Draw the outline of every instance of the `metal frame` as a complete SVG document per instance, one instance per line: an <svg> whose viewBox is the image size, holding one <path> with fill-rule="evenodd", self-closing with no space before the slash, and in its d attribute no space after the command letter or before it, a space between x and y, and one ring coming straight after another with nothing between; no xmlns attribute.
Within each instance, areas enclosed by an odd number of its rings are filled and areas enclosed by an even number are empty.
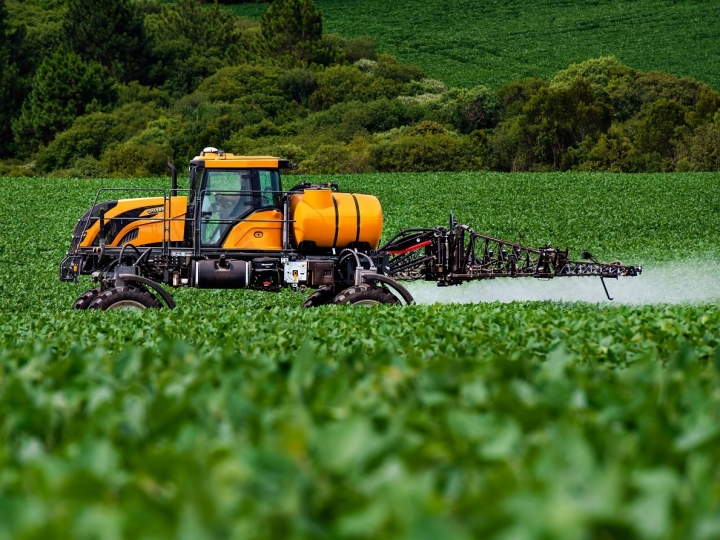
<svg viewBox="0 0 720 540"><path fill-rule="evenodd" d="M596 276L602 279L639 275L643 271L641 266L624 265L619 261L604 264L598 261L587 252L583 252L584 261L571 260L568 256L569 250L549 247L532 248L479 233L467 226L454 224L452 231L441 227L432 229L405 229L379 249L389 257L384 267L385 274L401 280L424 279L446 285L458 284L467 281L507 277L511 278L520 277L547 278L577 276Z"/></svg>

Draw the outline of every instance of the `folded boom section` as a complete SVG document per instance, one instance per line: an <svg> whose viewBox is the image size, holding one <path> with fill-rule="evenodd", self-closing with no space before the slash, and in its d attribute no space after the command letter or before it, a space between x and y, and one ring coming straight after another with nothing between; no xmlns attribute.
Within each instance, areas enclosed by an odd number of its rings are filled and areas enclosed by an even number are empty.
<svg viewBox="0 0 720 540"><path fill-rule="evenodd" d="M453 224L451 230L443 227L420 229L408 229L402 231L378 250L389 256L384 272L395 279L436 281L442 285L458 284L465 281L506 277L524 277L547 278L571 276L595 276L603 278L616 278L622 276L638 276L642 271L642 267L624 265L619 261L608 263L600 263L587 252L583 252L581 261L568 259L568 251L547 246L536 249L475 232L469 226Z"/></svg>

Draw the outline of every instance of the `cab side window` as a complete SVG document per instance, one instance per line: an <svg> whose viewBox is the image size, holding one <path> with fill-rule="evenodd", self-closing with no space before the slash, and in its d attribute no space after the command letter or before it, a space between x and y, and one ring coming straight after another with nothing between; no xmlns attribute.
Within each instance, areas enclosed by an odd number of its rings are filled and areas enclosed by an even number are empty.
<svg viewBox="0 0 720 540"><path fill-rule="evenodd" d="M267 170L260 170L258 173L260 197L260 208L281 208L281 199L279 175L277 171Z"/></svg>

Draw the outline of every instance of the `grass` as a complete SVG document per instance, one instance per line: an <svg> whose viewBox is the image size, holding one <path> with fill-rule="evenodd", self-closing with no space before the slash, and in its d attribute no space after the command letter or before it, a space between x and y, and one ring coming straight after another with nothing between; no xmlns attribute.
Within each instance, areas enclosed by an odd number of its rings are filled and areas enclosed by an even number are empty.
<svg viewBox="0 0 720 540"><path fill-rule="evenodd" d="M515 79L531 76L549 77L570 64L601 56L614 55L625 64L641 70L654 70L696 78L720 89L720 44L717 21L720 16L720 4L711 0L637 0L608 0L588 1L540 0L535 2L468 0L393 1L365 0L346 2L339 0L317 0L316 5L323 10L325 31L349 37L370 36L378 42L378 50L396 55L402 62L418 64L432 77L457 87L470 87L481 84L496 87ZM231 7L240 14L257 17L264 11L266 4L244 4Z"/></svg>

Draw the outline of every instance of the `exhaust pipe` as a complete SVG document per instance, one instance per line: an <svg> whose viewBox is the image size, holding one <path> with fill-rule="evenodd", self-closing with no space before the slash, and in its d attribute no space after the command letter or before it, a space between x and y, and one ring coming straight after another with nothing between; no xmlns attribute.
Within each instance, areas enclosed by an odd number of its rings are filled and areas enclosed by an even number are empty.
<svg viewBox="0 0 720 540"><path fill-rule="evenodd" d="M172 163L168 161L166 163L171 172L171 197L177 196L178 185L177 184L177 171L175 167Z"/></svg>

